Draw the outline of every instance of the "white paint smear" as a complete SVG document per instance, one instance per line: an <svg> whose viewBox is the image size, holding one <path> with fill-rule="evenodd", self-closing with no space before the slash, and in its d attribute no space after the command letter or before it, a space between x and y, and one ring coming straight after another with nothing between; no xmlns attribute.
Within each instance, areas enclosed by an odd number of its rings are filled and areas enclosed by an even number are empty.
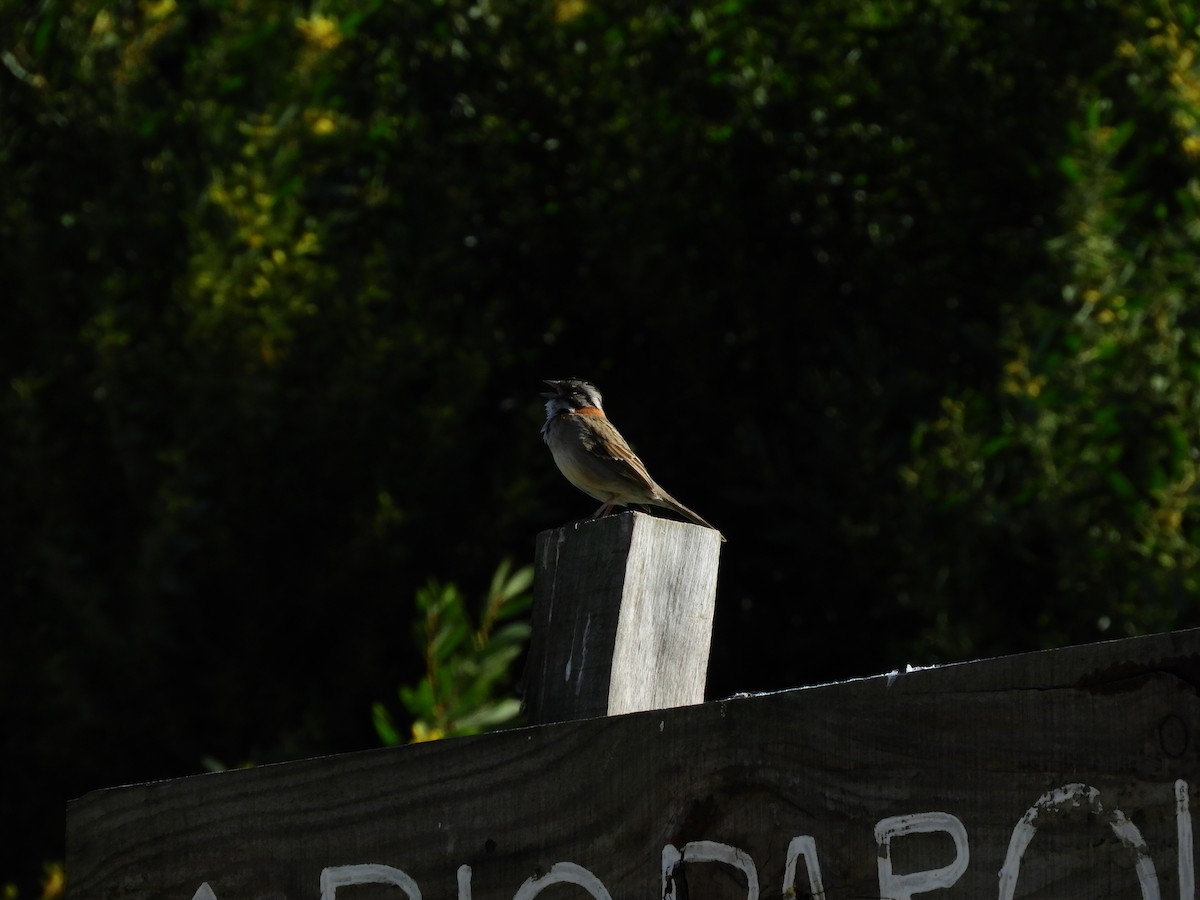
<svg viewBox="0 0 1200 900"><path fill-rule="evenodd" d="M421 894L415 881L403 871L383 864L358 864L324 868L320 878L321 900L334 900L338 888L351 885L372 884L381 884L397 886L403 890L411 900L421 900Z"/></svg>
<svg viewBox="0 0 1200 900"><path fill-rule="evenodd" d="M949 813L933 811L885 818L875 825L875 835L879 850L877 863L881 896L898 900L911 900L912 895L950 887L955 884L968 867L970 855L967 833L961 820ZM955 857L950 863L937 869L898 874L892 872L891 843L893 839L909 834L943 832L951 837L955 850Z"/></svg>
<svg viewBox="0 0 1200 900"><path fill-rule="evenodd" d="M795 881L798 857L804 856L808 885L808 893L815 898L824 898L824 890L815 841L811 835L795 836L789 844L786 857L783 891L785 898L794 898L796 894Z"/></svg>
<svg viewBox="0 0 1200 900"><path fill-rule="evenodd" d="M1193 830L1190 809L1188 783L1183 780L1176 780L1175 788L1178 858L1178 875L1180 900L1195 900L1195 876Z"/></svg>
<svg viewBox="0 0 1200 900"><path fill-rule="evenodd" d="M1079 783L1072 783L1046 792L1024 815L1013 831L1004 863L999 874L999 900L1013 900L1024 854L1037 831L1039 818L1086 805L1091 813L1109 826L1125 848L1134 855L1136 872L1143 900L1161 900L1156 871L1147 846L1138 829L1119 809L1106 810L1100 801L1098 789Z"/></svg>
<svg viewBox="0 0 1200 900"><path fill-rule="evenodd" d="M532 876L523 883L514 896L512 900L530 900L547 887L559 883L575 884L583 888L596 900L613 900L601 881L588 869L571 862L560 862L552 865L546 874Z"/></svg>
<svg viewBox="0 0 1200 900"><path fill-rule="evenodd" d="M662 854L662 888L659 896L666 898L673 895L673 886L671 879L673 871L680 863L715 862L726 864L742 871L747 881L747 891L746 900L759 900L759 883L756 866L751 858L743 851L733 846L717 842L701 840L686 843L681 851L670 844L665 845Z"/></svg>

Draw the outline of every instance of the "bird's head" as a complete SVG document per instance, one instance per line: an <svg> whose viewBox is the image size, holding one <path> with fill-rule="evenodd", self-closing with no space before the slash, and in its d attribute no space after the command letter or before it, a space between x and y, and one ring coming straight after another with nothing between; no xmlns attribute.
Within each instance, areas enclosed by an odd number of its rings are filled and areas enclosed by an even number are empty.
<svg viewBox="0 0 1200 900"><path fill-rule="evenodd" d="M596 387L589 382L579 379L545 380L545 383L554 390L540 394L548 400L545 405L547 422L563 412L571 412L589 407L602 410L602 396Z"/></svg>
<svg viewBox="0 0 1200 900"><path fill-rule="evenodd" d="M546 379L546 383L555 390L541 392L546 399L546 424L541 428L542 434L546 434L546 429L555 416L565 413L574 413L581 409L591 408L604 410L604 400L594 384L585 381L581 378Z"/></svg>

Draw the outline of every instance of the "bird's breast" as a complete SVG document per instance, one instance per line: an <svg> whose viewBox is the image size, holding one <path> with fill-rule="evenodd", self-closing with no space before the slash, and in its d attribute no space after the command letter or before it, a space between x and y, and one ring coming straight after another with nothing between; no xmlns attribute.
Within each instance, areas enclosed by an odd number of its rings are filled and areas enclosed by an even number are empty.
<svg viewBox="0 0 1200 900"><path fill-rule="evenodd" d="M596 499L606 501L617 492L618 486L614 484L613 475L601 460L597 459L585 445L585 425L572 414L564 414L549 420L545 432L545 440L560 471L573 485Z"/></svg>

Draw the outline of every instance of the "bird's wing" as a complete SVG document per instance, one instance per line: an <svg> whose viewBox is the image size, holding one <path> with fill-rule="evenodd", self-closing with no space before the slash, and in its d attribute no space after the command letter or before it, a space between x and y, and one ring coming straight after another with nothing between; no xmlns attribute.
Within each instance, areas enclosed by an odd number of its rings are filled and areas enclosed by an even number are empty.
<svg viewBox="0 0 1200 900"><path fill-rule="evenodd" d="M585 432L584 442L585 448L599 457L613 461L613 471L623 478L653 493L657 493L661 490L650 476L645 466L616 429L607 419L596 418L588 422L592 427Z"/></svg>

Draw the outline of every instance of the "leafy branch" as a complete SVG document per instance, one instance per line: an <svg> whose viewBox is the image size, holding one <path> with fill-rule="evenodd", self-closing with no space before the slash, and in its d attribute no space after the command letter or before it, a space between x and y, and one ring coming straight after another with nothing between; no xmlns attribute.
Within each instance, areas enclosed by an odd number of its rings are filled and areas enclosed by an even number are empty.
<svg viewBox="0 0 1200 900"><path fill-rule="evenodd" d="M520 715L520 699L501 692L510 681L511 668L523 651L531 631L528 622L515 619L530 607L533 570L529 565L511 572L511 562L505 559L496 570L476 624L472 619L465 597L456 585L431 581L416 594L418 617L414 635L425 659L425 674L415 686L400 686L399 699L412 718L411 742L480 733L511 722ZM375 727L382 741L389 746L405 742L389 709L378 700L372 707Z"/></svg>

